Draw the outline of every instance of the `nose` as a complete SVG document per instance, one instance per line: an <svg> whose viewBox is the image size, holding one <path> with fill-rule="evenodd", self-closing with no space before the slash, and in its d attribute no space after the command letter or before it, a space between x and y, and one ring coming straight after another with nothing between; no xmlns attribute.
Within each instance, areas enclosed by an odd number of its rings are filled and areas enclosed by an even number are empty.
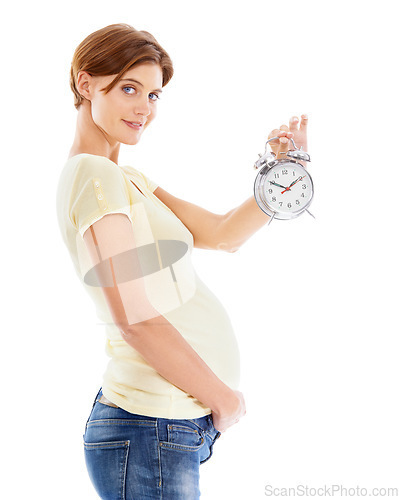
<svg viewBox="0 0 399 500"><path fill-rule="evenodd" d="M138 115L142 115L146 117L151 113L150 105L146 96L140 100L141 101L136 103L135 112Z"/></svg>

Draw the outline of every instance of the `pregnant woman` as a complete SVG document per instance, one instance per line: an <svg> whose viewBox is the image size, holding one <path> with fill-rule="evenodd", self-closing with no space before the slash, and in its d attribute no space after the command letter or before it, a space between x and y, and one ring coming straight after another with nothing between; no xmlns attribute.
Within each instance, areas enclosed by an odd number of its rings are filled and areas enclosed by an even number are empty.
<svg viewBox="0 0 399 500"><path fill-rule="evenodd" d="M95 305L98 317L105 325L106 351L110 359L86 424L83 442L87 470L94 487L102 500L135 499L194 500L199 498L199 466L210 458L215 441L246 413L243 395L238 389L240 372L239 350L230 320L220 301L199 278L190 260L193 247L233 252L270 219L257 205L253 196L238 207L223 215L215 214L169 194L134 166L117 164L120 144L135 145L155 117L161 92L173 75L173 65L169 56L152 35L126 24L111 24L89 35L76 48L71 64L70 83L77 112L76 134L67 160L60 174L57 192L57 213L60 230L78 276ZM280 155L287 151L290 137L306 150L306 116L272 131L269 137L278 136L272 145L273 152Z"/></svg>

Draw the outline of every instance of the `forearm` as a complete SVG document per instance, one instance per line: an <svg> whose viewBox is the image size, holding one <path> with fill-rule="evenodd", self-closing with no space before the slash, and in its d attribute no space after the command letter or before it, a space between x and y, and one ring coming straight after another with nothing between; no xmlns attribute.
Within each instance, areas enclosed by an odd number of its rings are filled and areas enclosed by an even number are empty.
<svg viewBox="0 0 399 500"><path fill-rule="evenodd" d="M124 339L132 347L161 375L170 382L185 392L191 395L215 412L219 413L227 409L232 403L233 390L221 381L176 329L162 315L158 317L135 325L123 334Z"/></svg>
<svg viewBox="0 0 399 500"><path fill-rule="evenodd" d="M231 252L236 250L257 231L269 222L270 217L261 210L256 202L253 195L242 204L225 215L219 227L218 236L218 249L224 249L229 248Z"/></svg>

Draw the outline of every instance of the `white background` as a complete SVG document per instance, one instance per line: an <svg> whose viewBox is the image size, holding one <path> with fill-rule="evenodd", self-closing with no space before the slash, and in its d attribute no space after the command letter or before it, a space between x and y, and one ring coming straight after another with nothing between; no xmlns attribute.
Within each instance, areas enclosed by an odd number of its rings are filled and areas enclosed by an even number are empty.
<svg viewBox="0 0 399 500"><path fill-rule="evenodd" d="M122 146L119 163L136 167L173 194L217 213L227 212L251 197L256 173L252 168L270 130L305 112L309 115L309 170L315 183L314 220L307 213L293 221L277 221L260 229L234 254L194 249L196 271L225 306L233 322L241 352L241 386L248 413L216 442L213 458L201 467L201 499L265 499L265 488L321 487L325 486L399 488L397 293L398 144L397 18L394 1L200 1L138 1L87 2L72 0L66 3L21 1L2 13L2 109L2 226L3 298L1 380L2 456L6 458L0 485L2 499L97 499L85 468L82 435L107 362L104 331L95 314L94 306L80 285L59 232L55 210L55 188L74 137L76 114L69 85L69 66L76 46L90 33L109 24L123 22L152 33L171 56L176 70L158 105L158 117L136 147Z"/></svg>

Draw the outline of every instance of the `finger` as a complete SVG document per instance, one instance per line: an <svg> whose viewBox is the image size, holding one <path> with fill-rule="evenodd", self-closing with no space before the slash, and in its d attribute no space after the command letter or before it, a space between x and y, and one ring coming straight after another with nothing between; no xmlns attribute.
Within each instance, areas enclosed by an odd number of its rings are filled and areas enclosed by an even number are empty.
<svg viewBox="0 0 399 500"><path fill-rule="evenodd" d="M289 149L289 142L290 142L288 138L286 137L282 137L281 136L280 141L279 153L286 153Z"/></svg>
<svg viewBox="0 0 399 500"><path fill-rule="evenodd" d="M290 131L279 131L277 135L279 137L283 137L292 138L294 135L294 133Z"/></svg>
<svg viewBox="0 0 399 500"><path fill-rule="evenodd" d="M289 129L287 125L284 124L280 126L280 133L278 134L280 138L280 152L284 152L288 151L289 135L290 133L292 137L292 133L289 132Z"/></svg>
<svg viewBox="0 0 399 500"><path fill-rule="evenodd" d="M290 118L289 127L290 131L294 132L298 130L299 118L296 116L294 116Z"/></svg>
<svg viewBox="0 0 399 500"><path fill-rule="evenodd" d="M271 139L272 137L276 137L280 131L279 129L273 129L270 133L268 137L268 139ZM277 144L277 141L272 141L273 143L276 142Z"/></svg>
<svg viewBox="0 0 399 500"><path fill-rule="evenodd" d="M306 130L306 129L308 122L308 116L306 114L302 114L301 117L300 130Z"/></svg>
<svg viewBox="0 0 399 500"><path fill-rule="evenodd" d="M289 146L290 140L293 136L293 134L292 132L284 131L280 131L278 135L281 138L279 139L280 145L280 152L285 152L289 150Z"/></svg>

